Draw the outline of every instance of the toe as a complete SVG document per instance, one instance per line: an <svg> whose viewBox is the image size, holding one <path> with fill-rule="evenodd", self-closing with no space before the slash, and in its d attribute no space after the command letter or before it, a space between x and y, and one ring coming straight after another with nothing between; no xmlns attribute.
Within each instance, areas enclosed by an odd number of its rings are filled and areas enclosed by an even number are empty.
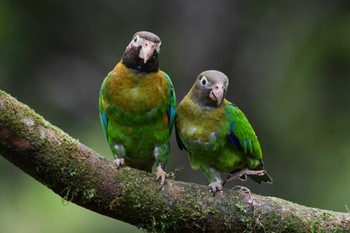
<svg viewBox="0 0 350 233"><path fill-rule="evenodd" d="M113 163L117 166L115 167L119 168L125 165L125 163L123 158L118 158L113 161Z"/></svg>
<svg viewBox="0 0 350 233"><path fill-rule="evenodd" d="M214 193L213 194L214 196L217 192L222 191L222 186L221 181L216 181L214 182L213 182L209 184L210 192Z"/></svg>
<svg viewBox="0 0 350 233"><path fill-rule="evenodd" d="M157 166L156 177L157 182L158 180L160 181L160 185L163 186L165 182L166 175L167 175L166 173L162 168L158 167Z"/></svg>

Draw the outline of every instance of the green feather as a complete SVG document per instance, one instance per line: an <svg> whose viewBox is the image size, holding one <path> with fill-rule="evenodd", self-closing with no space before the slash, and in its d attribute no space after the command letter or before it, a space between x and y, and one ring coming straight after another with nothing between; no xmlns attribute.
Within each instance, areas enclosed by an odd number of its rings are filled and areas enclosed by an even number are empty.
<svg viewBox="0 0 350 233"><path fill-rule="evenodd" d="M256 135L253 129L248 120L242 111L237 107L225 99L225 111L227 120L230 122L230 129L232 133L236 136L239 141L240 145L243 149L244 153L253 156L257 159L262 159L262 153L261 148Z"/></svg>
<svg viewBox="0 0 350 233"><path fill-rule="evenodd" d="M127 68L120 62L115 68L105 79L101 87L99 100L101 124L113 154L119 156L115 146L121 144L125 149L125 160L127 165L148 171L150 171L155 161L166 163L169 155L169 139L175 115L175 109L176 101L175 92L169 76L159 70L159 72L143 74ZM158 147L157 159L155 156L155 148Z"/></svg>
<svg viewBox="0 0 350 233"><path fill-rule="evenodd" d="M225 99L224 95L228 85L228 79L223 73L216 71L205 71L199 75L195 83L189 92L180 103L176 111L176 137L180 149L184 149L188 152L191 164L193 168L202 170L211 183L211 187L214 192L221 188L221 179L217 173L217 171L228 173L234 172L246 169L259 171L263 169L261 148L259 142L253 129L247 118L240 109ZM256 178L252 179L258 182L273 182L267 173Z"/></svg>
<svg viewBox="0 0 350 233"><path fill-rule="evenodd" d="M229 172L243 167L248 163L253 168L259 164L259 152L261 158L261 150L253 130L247 119L239 109L227 102L219 108L203 108L191 100L185 98L177 109L176 124L177 131L180 142L189 153L191 163L194 168L199 168L207 166L214 168L222 172ZM234 121L236 128L233 130L241 144L243 148L236 148L230 140L229 135L231 133L230 126ZM243 147L245 138L253 141L254 149L257 153L251 154L246 150L247 146Z"/></svg>

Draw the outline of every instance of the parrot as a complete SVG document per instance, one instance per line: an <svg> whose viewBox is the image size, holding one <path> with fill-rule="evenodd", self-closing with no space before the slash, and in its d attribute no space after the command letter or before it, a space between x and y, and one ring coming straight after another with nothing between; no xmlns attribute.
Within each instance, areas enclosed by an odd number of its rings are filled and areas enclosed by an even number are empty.
<svg viewBox="0 0 350 233"><path fill-rule="evenodd" d="M223 186L226 182L234 180L238 178L245 180L249 177L257 183L272 183L272 178L264 169L262 158L262 151L259 142L255 133L247 118L239 108L224 98L227 91L229 80L225 74L216 70L208 70L199 74L193 86L180 103L176 109L175 130L177 142L180 149L188 152L190 161L192 168L201 170L210 182L209 187L211 192L215 193L222 190ZM228 174L227 178L223 184L220 172Z"/></svg>
<svg viewBox="0 0 350 233"><path fill-rule="evenodd" d="M167 74L159 69L159 56L161 45L161 41L159 37L153 33L145 31L141 31L134 34L121 59L104 80L101 87L99 97L99 115L102 128L114 157L113 161L118 169L124 165L149 172L151 172L154 164L156 168L156 179L163 186L166 176L165 168L170 152L170 137L175 120L176 98L174 87L170 78Z"/></svg>

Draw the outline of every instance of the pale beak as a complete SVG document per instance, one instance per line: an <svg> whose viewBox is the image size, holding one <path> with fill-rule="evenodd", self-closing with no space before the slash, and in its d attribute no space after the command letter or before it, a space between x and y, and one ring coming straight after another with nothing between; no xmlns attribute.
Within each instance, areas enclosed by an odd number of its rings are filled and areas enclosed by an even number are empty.
<svg viewBox="0 0 350 233"><path fill-rule="evenodd" d="M209 94L209 96L212 100L216 101L218 105L220 105L224 97L225 87L222 83L217 83L219 84L215 84L215 85L211 90Z"/></svg>
<svg viewBox="0 0 350 233"><path fill-rule="evenodd" d="M152 56L156 47L156 43L154 43L146 40L141 43L141 49L139 55L140 58L144 60L144 63L146 63Z"/></svg>

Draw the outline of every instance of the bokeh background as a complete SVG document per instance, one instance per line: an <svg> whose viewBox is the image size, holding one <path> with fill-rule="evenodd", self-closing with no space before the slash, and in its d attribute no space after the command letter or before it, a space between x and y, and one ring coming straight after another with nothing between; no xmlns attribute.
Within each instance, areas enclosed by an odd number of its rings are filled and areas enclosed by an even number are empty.
<svg viewBox="0 0 350 233"><path fill-rule="evenodd" d="M230 0L212 1L208 0L198 1L177 0L121 1L106 0L92 1L0 0L0 88L33 108L51 122L107 158L112 159L98 119L98 95L100 86L105 76L120 59L125 48L135 31L148 30L160 35L162 42L160 61L161 69L167 72L172 79L177 92L178 102L183 98L200 72L209 69L217 69L227 74L231 80L227 98L243 109L254 127L262 145L266 168L274 179L274 184L261 186L250 182L237 182L228 186L245 185L256 193L283 198L303 205L345 212L350 202L350 1L234 1ZM135 227L97 214L70 203L62 202L60 197L0 157L0 232L20 233L25 232L85 232L142 232ZM207 185L207 181L200 172L192 170L186 154L178 149L173 134L172 141L172 153L167 170L173 170L182 165L184 169L175 179Z"/></svg>

